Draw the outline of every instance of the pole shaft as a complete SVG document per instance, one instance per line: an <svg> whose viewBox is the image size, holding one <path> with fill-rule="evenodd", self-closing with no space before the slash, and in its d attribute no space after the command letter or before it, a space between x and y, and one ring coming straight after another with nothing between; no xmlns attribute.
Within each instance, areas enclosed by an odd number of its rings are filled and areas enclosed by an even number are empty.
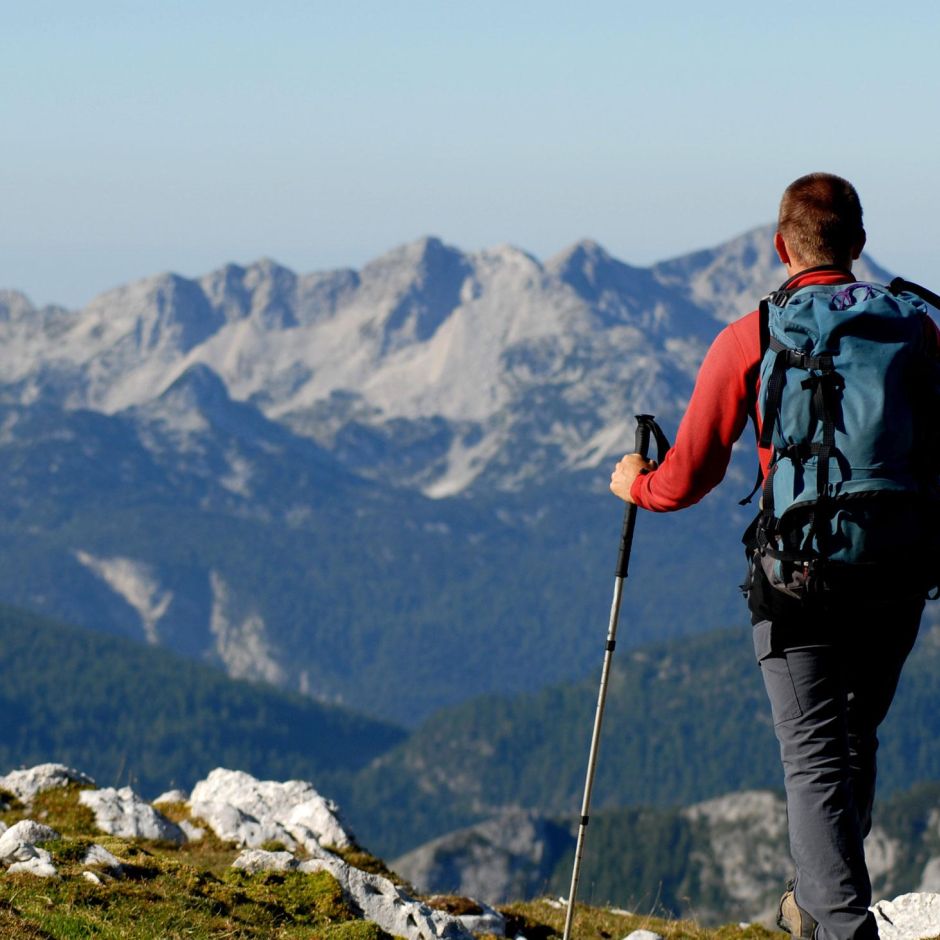
<svg viewBox="0 0 940 940"><path fill-rule="evenodd" d="M618 574L615 578L613 596L610 614L606 646L592 736L576 847L574 864L569 892L563 938L570 940L571 930L583 855L584 842L590 813L590 807L609 678L616 636L623 587L624 577Z"/></svg>
<svg viewBox="0 0 940 940"><path fill-rule="evenodd" d="M624 581L627 576L637 512L637 506L628 502L624 514L603 666L591 743L571 884L568 898L563 940L570 940L573 918L581 867L586 830L589 820L590 806L612 657L616 642L616 635ZM647 458L651 434L655 434L660 451L659 456L662 461L668 446L662 432L651 415L638 415L635 441L636 453Z"/></svg>

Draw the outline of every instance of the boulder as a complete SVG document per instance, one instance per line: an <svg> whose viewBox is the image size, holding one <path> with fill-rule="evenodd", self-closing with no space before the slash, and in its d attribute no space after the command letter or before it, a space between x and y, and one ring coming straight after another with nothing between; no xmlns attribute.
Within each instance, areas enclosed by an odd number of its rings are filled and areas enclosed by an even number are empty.
<svg viewBox="0 0 940 940"><path fill-rule="evenodd" d="M36 844L60 838L58 833L48 826L27 819L19 822L5 831L0 837L0 863L10 865L17 863L24 863L39 856L41 850L36 848Z"/></svg>
<svg viewBox="0 0 940 940"><path fill-rule="evenodd" d="M922 940L940 935L940 894L930 893L912 893L899 896L892 901L881 901L872 907L881 940Z"/></svg>
<svg viewBox="0 0 940 940"><path fill-rule="evenodd" d="M196 842L202 839L205 835L206 830L194 824L188 820L181 820L179 825L186 837L187 841L192 842Z"/></svg>
<svg viewBox="0 0 940 940"><path fill-rule="evenodd" d="M26 860L15 862L6 870L11 874L22 873L31 874L38 877L55 878L59 877L59 873L52 863L51 855L48 851L33 847L34 855Z"/></svg>
<svg viewBox="0 0 940 940"><path fill-rule="evenodd" d="M88 849L83 861L83 865L105 871L114 878L122 878L124 874L124 867L120 860L109 851L99 844L93 844Z"/></svg>
<svg viewBox="0 0 940 940"><path fill-rule="evenodd" d="M228 803L209 801L192 801L189 805L193 816L205 822L220 839L251 848L258 848L268 842L279 842L289 849L295 848L297 843L282 825L269 818L259 820Z"/></svg>
<svg viewBox="0 0 940 940"><path fill-rule="evenodd" d="M171 841L182 845L187 839L182 829L136 795L129 786L118 790L111 788L81 791L79 797L80 802L94 811L96 824L101 830L109 834L129 838L140 838Z"/></svg>
<svg viewBox="0 0 940 940"><path fill-rule="evenodd" d="M384 877L362 871L349 865L330 853L324 853L324 857L301 862L298 871L309 873L327 870L337 879L344 893L362 912L364 918L375 923L388 933L411 940L472 940L473 934L457 917L434 909L410 896L407 892Z"/></svg>
<svg viewBox="0 0 940 940"><path fill-rule="evenodd" d="M232 867L252 874L263 871L275 871L280 872L297 870L299 862L290 852L282 851L274 852L257 849L247 849L240 854L232 864Z"/></svg>
<svg viewBox="0 0 940 940"><path fill-rule="evenodd" d="M342 823L338 806L320 795L310 783L301 781L260 781L245 772L216 768L193 788L189 804L193 815L205 820L221 838L251 847L258 847L266 841L280 841L292 849L298 843L311 852L315 846L347 847L353 844L353 836ZM236 810L238 815L225 811L224 806Z"/></svg>
<svg viewBox="0 0 940 940"><path fill-rule="evenodd" d="M64 787L72 783L94 786L95 782L92 778L63 764L47 763L28 769L15 770L0 778L0 789L13 793L22 803L30 803L36 795L47 790Z"/></svg>
<svg viewBox="0 0 940 940"><path fill-rule="evenodd" d="M472 940L471 928L502 936L506 924L501 915L489 908L483 908L470 925L462 918L436 910L415 899L388 879L356 869L326 850L320 850L319 857L300 862L290 853L249 849L241 853L231 866L250 873L265 871L297 871L308 874L326 871L336 878L344 893L362 913L364 918L372 921L388 933L411 940L435 940L440 937L449 940Z"/></svg>

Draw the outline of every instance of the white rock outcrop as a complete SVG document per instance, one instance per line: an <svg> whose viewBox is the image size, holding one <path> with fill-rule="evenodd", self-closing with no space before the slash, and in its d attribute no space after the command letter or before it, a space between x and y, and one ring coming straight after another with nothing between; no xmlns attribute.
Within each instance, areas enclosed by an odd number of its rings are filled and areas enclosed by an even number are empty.
<svg viewBox="0 0 940 940"><path fill-rule="evenodd" d="M48 851L34 847L35 855L23 861L15 862L6 870L11 874L22 873L31 874L38 877L58 878L59 874L52 862L51 856Z"/></svg>
<svg viewBox="0 0 940 940"><path fill-rule="evenodd" d="M15 770L0 778L0 788L14 794L22 803L30 803L39 793L66 786L71 783L95 786L95 782L91 777L65 765L57 763L45 763L32 768Z"/></svg>
<svg viewBox="0 0 940 940"><path fill-rule="evenodd" d="M28 819L17 823L5 831L0 838L0 863L8 865L18 862L23 862L35 857L37 853L36 844L58 839L60 834L48 826Z"/></svg>
<svg viewBox="0 0 940 940"><path fill-rule="evenodd" d="M473 935L458 917L436 910L416 900L388 879L352 867L331 853L323 851L320 857L297 863L287 852L269 852L254 850L244 852L233 862L233 867L252 872L268 870L279 871L293 870L308 874L327 871L338 881L345 895L359 908L365 919L372 921L388 933L412 940L472 940Z"/></svg>
<svg viewBox="0 0 940 940"><path fill-rule="evenodd" d="M902 895L891 901L881 901L872 907L876 920L881 940L924 940L940 935L940 894L912 893Z"/></svg>
<svg viewBox="0 0 940 940"><path fill-rule="evenodd" d="M249 847L260 847L265 841L279 841L289 849L299 845L309 851L320 846L348 847L353 844L353 836L342 823L338 806L320 795L310 783L302 781L259 781L248 773L217 768L195 786L188 802L193 816L204 820L220 838Z"/></svg>
<svg viewBox="0 0 940 940"><path fill-rule="evenodd" d="M102 871L115 878L122 878L125 872L123 864L115 855L99 844L94 844L89 847L83 860L83 865Z"/></svg>
<svg viewBox="0 0 940 940"><path fill-rule="evenodd" d="M94 811L96 824L101 830L109 834L129 838L140 838L171 841L182 845L187 839L182 829L135 794L131 788L126 787L119 790L112 788L82 791L79 795L79 802Z"/></svg>
<svg viewBox="0 0 940 940"><path fill-rule="evenodd" d="M292 853L285 851L278 851L274 852L257 849L247 849L242 852L232 864L232 867L252 874L264 871L274 871L278 872L295 871L299 866L300 862Z"/></svg>
<svg viewBox="0 0 940 940"><path fill-rule="evenodd" d="M6 829L0 837L0 864L6 865L9 873L26 873L41 877L58 877L58 872L52 862L51 854L46 850L38 847L37 843L47 842L59 838L59 834L48 826L28 819L21 821Z"/></svg>
<svg viewBox="0 0 940 940"><path fill-rule="evenodd" d="M193 816L204 822L221 840L252 848L258 848L266 843L278 842L292 851L299 844L281 824L269 818L260 820L232 805L221 801L192 801L189 806Z"/></svg>

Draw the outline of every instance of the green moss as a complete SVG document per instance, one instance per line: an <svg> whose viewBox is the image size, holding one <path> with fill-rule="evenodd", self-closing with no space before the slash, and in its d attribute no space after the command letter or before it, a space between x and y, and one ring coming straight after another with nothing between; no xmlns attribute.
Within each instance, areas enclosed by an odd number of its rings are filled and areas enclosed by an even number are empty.
<svg viewBox="0 0 940 940"><path fill-rule="evenodd" d="M338 882L329 873L269 872L251 874L230 868L238 849L208 833L202 841L182 846L87 833L93 822L78 803L78 787L44 793L27 814L22 808L10 809L3 816L39 817L63 835L44 844L62 876L58 879L39 879L29 875L5 875L0 881L0 937L16 937L25 940L213 940L311 940L392 940L376 924L364 920L346 899ZM762 928L729 926L710 931L695 924L620 914L584 906L577 909L574 940L611 940L641 928L650 928L669 940L764 940L772 935ZM508 935L544 940L562 935L565 909L544 901L507 906ZM94 884L84 878L84 857L93 841L103 845L121 861L125 876ZM383 861L356 847L339 852L348 863L393 878ZM458 897L429 898L431 905L458 914L471 912L470 902ZM185 817L182 806L176 808L177 822Z"/></svg>
<svg viewBox="0 0 940 940"><path fill-rule="evenodd" d="M289 851L286 845L282 842L278 840L267 840L260 845L260 848L265 851L272 852L278 852Z"/></svg>
<svg viewBox="0 0 940 940"><path fill-rule="evenodd" d="M37 795L31 804L15 803L6 811L0 814L0 818L10 826L24 819L31 819L53 828L63 836L92 835L97 832L93 811L79 803L79 793L84 789L90 789L87 785L70 784L66 787L52 789Z"/></svg>
<svg viewBox="0 0 940 940"><path fill-rule="evenodd" d="M400 876L389 868L384 861L356 845L344 848L329 847L329 851L333 852L349 865L364 871L384 877L407 890L411 893L415 893L413 887Z"/></svg>
<svg viewBox="0 0 940 940"><path fill-rule="evenodd" d="M81 838L75 839L59 839L41 843L41 847L50 852L54 864L58 869L64 865L79 864L83 861L92 843L91 839Z"/></svg>
<svg viewBox="0 0 940 940"><path fill-rule="evenodd" d="M355 921L330 927L322 935L325 940L391 940L391 936L373 923L365 921Z"/></svg>
<svg viewBox="0 0 940 940"><path fill-rule="evenodd" d="M653 917L619 913L606 909L579 906L575 912L572 933L573 940L607 940L628 935L631 931L643 929L653 931L668 940L762 940L766 938L786 936L757 925L738 926L730 925L712 929L702 927L690 921L669 921ZM507 936L523 935L529 940L549 940L563 935L565 908L543 901L508 905L501 910L507 918Z"/></svg>

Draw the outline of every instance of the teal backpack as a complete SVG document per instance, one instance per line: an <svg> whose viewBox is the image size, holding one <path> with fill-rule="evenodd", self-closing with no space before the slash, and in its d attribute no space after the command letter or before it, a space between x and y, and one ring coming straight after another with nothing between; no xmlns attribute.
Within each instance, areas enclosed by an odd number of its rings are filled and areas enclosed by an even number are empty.
<svg viewBox="0 0 940 940"><path fill-rule="evenodd" d="M772 446L771 466L762 486L761 511L744 538L749 550L773 587L797 599L839 588L876 595L889 588L926 592L940 582L938 490L940 407L940 362L925 299L940 307L940 297L898 278L887 287L866 283L815 285L770 294L760 304L762 356L757 407L761 418L760 446Z"/></svg>

